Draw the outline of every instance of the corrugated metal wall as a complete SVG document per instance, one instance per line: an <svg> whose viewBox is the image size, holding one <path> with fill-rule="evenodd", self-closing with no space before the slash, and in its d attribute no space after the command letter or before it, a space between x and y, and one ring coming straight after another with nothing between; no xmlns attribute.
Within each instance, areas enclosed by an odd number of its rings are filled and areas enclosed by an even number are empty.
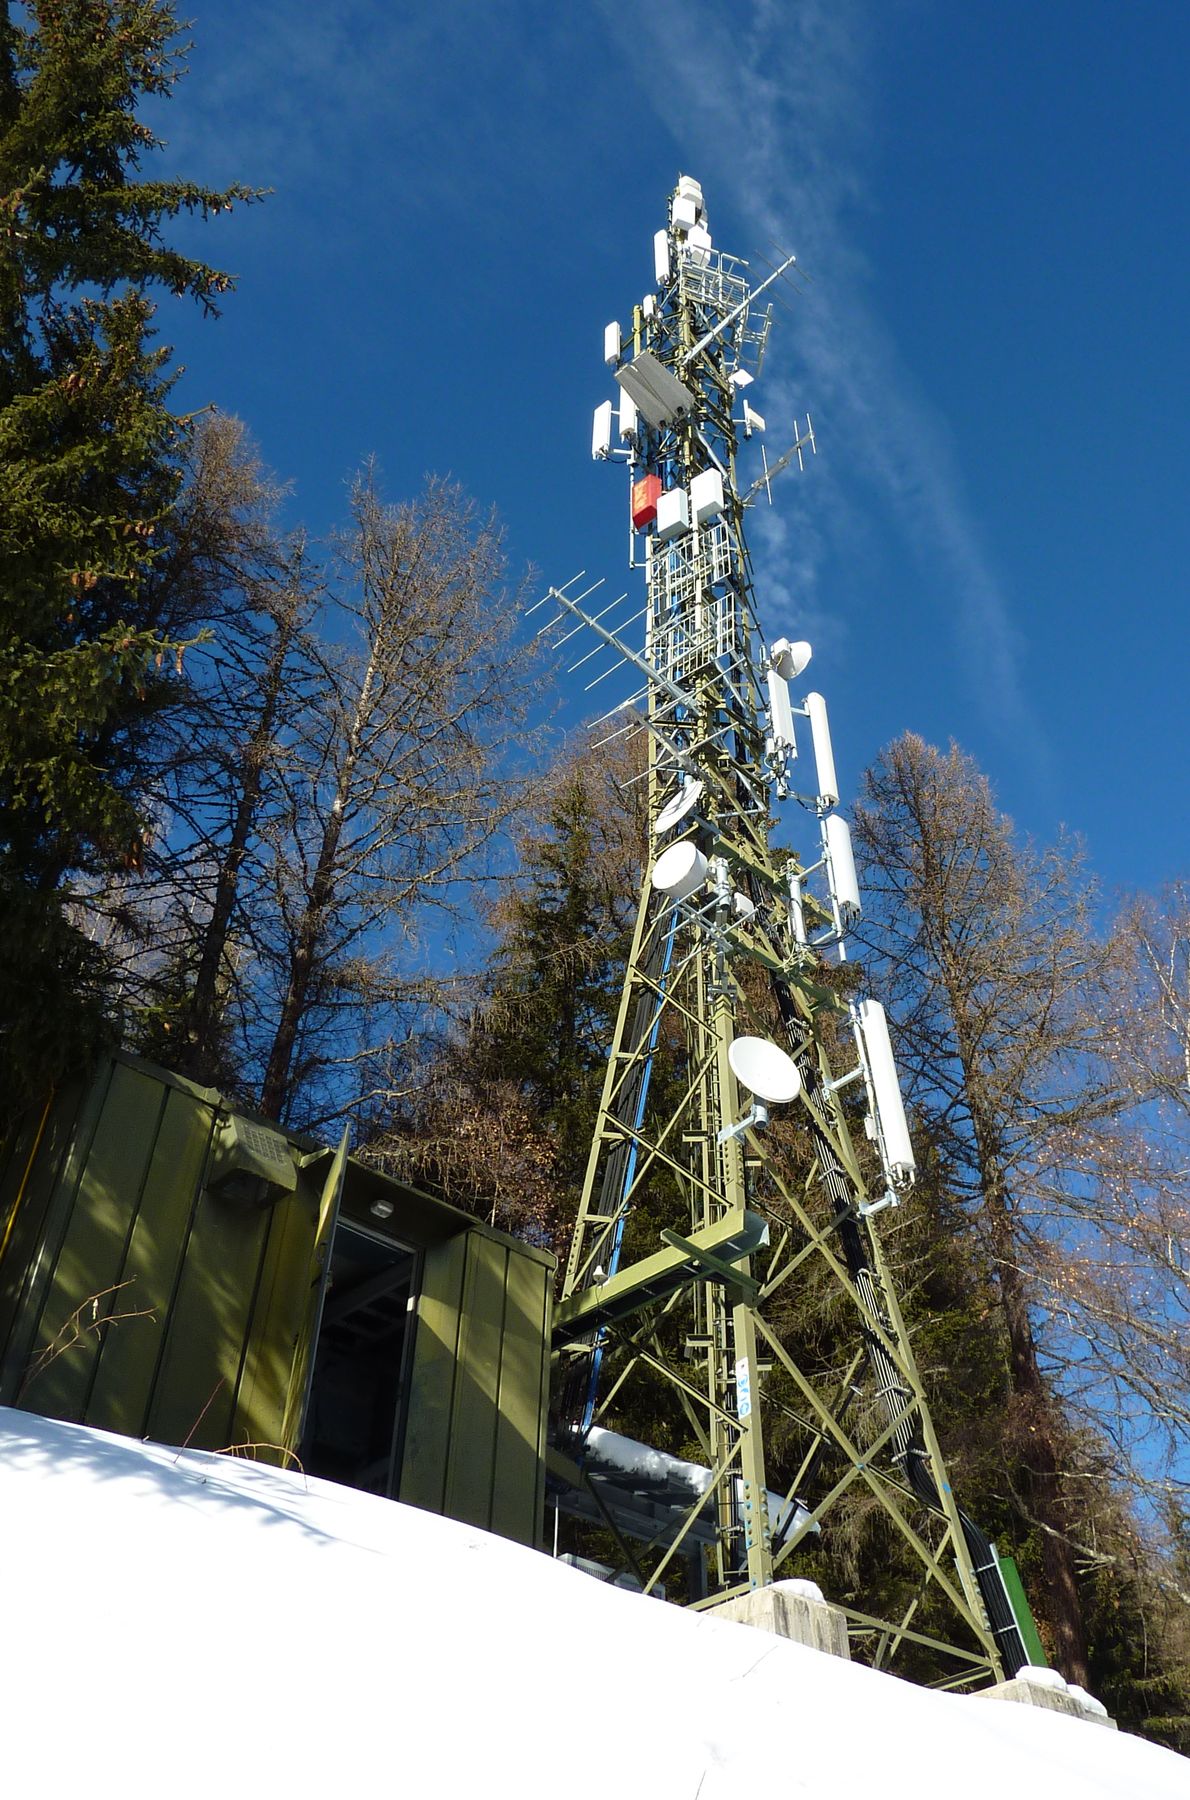
<svg viewBox="0 0 1190 1800"><path fill-rule="evenodd" d="M252 1207L205 1192L203 1176L220 1097L124 1059L111 1059L87 1091L62 1093L53 1103L31 1164L35 1120L14 1144L0 1182L0 1217L12 1223L0 1271L0 1401L131 1435L212 1448L247 1442L280 1444L295 1350L306 1313L325 1162L310 1170L296 1192L270 1206Z"/></svg>
<svg viewBox="0 0 1190 1800"><path fill-rule="evenodd" d="M545 1431L549 1365L549 1329L552 1300L552 1259L537 1255L479 1227L426 1253L417 1322L400 1499L527 1543L538 1544L543 1512Z"/></svg>

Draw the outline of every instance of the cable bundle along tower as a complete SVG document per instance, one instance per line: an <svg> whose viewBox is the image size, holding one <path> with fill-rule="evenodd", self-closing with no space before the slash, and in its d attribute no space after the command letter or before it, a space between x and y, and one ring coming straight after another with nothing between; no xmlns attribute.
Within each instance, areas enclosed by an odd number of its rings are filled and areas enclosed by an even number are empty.
<svg viewBox="0 0 1190 1800"><path fill-rule="evenodd" d="M559 1508L608 1531L647 1591L677 1585L699 1607L798 1573L800 1552L829 1557L831 1522L844 1495L864 1488L908 1552L917 1580L890 1617L847 1608L855 1648L884 1667L899 1656L942 1685L979 1685L1028 1661L996 1551L956 1505L881 1244L877 1218L911 1187L915 1166L884 1012L874 998L854 998L836 970L862 906L822 696L800 691L810 645L765 637L758 622L744 523L777 474L816 448L810 419L771 465L764 449L765 418L751 405L773 318L766 293L794 267L790 256L754 287L746 264L714 248L699 182L682 176L654 242L655 286L633 310L630 329L608 324L603 348L619 394L595 410L593 456L628 465L631 567L644 570L645 604L625 595L609 606L578 578L546 594L547 632L595 638L579 658L595 679L626 669L634 692L608 715L611 734L644 733L650 850L557 1318L552 1492ZM835 1341L831 1357L794 1355L773 1319L797 1283L828 1293ZM802 855L770 841L776 802L801 803ZM608 1424L660 1423L680 1456ZM746 456L760 463L750 482L740 470Z"/></svg>

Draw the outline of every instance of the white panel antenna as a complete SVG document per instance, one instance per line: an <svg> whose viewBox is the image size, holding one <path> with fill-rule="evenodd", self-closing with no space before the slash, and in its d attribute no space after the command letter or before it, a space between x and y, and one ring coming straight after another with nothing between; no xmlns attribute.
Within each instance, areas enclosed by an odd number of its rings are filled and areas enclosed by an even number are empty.
<svg viewBox="0 0 1190 1800"><path fill-rule="evenodd" d="M635 403L627 392L622 391L619 409L619 433L621 440L635 446L639 440L639 430L637 410Z"/></svg>
<svg viewBox="0 0 1190 1800"><path fill-rule="evenodd" d="M766 423L764 417L752 409L745 398L743 409L743 419L745 436L749 437L755 432L764 435L766 428Z"/></svg>
<svg viewBox="0 0 1190 1800"><path fill-rule="evenodd" d="M876 1116L877 1127L887 1173L894 1185L904 1187L913 1183L916 1166L885 1013L879 1002L866 998L858 1006L858 1021Z"/></svg>
<svg viewBox="0 0 1190 1800"><path fill-rule="evenodd" d="M596 460L604 460L610 456L612 421L612 402L608 400L601 403L594 411L592 433L592 457Z"/></svg>
<svg viewBox="0 0 1190 1800"><path fill-rule="evenodd" d="M806 695L805 707L809 717L817 774L817 790L820 803L828 808L837 805L839 792L825 701L817 692Z"/></svg>
<svg viewBox="0 0 1190 1800"><path fill-rule="evenodd" d="M620 361L621 351L621 334L620 325L616 320L605 326L604 341L604 360L609 366L614 368Z"/></svg>
<svg viewBox="0 0 1190 1800"><path fill-rule="evenodd" d="M670 249L668 231L662 230L655 234L654 245L655 279L658 286L662 286L669 282L671 271Z"/></svg>
<svg viewBox="0 0 1190 1800"><path fill-rule="evenodd" d="M695 405L694 393L646 349L632 361L616 370L615 379L634 401L640 413L651 426L658 428L690 413Z"/></svg>
<svg viewBox="0 0 1190 1800"><path fill-rule="evenodd" d="M842 923L845 927L860 917L862 910L858 882L848 823L839 813L832 813L824 819L824 840L831 890Z"/></svg>
<svg viewBox="0 0 1190 1800"><path fill-rule="evenodd" d="M793 714L788 681L774 668L770 668L767 675L770 735L775 748L790 750L795 757L797 753Z"/></svg>

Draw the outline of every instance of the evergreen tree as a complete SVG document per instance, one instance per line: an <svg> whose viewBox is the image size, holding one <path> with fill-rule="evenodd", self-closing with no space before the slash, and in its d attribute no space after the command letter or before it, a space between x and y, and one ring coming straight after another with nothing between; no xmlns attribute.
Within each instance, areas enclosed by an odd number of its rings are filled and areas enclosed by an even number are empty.
<svg viewBox="0 0 1190 1800"><path fill-rule="evenodd" d="M495 911L501 937L491 964L489 998L475 1022L473 1048L481 1067L515 1079L554 1141L559 1168L572 1186L583 1177L632 928L644 841L633 845L632 818L624 819L626 789L620 785L635 769L621 758L596 759L569 754L550 776L537 817L520 839L521 871L515 887Z"/></svg>
<svg viewBox="0 0 1190 1800"><path fill-rule="evenodd" d="M306 636L320 591L306 576L303 539L284 536L275 519L280 493L238 420L216 413L198 422L186 454L184 488L169 517L162 554L153 576L192 618L206 620L212 637L185 658L184 702L165 718L176 730L163 734L152 805L165 825L146 852L144 873L130 882L118 878L85 899L88 920L110 924L125 949L117 964L134 1047L190 1077L246 1098L252 1083L245 1063L244 1024L254 1011L249 968L253 938L269 905L258 847L280 796L287 741L320 675Z"/></svg>
<svg viewBox="0 0 1190 1800"><path fill-rule="evenodd" d="M212 311L229 277L169 247L163 228L181 212L209 215L249 195L239 187L217 193L188 182L140 180L140 161L158 142L136 113L142 99L169 95L182 71L174 11L164 0L33 0L0 19L0 512L0 896L5 916L0 938L0 1078L10 1101L37 1091L95 1039L107 1002L105 957L69 916L69 881L143 862L143 773L183 639L162 629L169 609L153 580L154 540L178 491L184 427L170 412L166 349L152 344L150 287L192 296Z"/></svg>

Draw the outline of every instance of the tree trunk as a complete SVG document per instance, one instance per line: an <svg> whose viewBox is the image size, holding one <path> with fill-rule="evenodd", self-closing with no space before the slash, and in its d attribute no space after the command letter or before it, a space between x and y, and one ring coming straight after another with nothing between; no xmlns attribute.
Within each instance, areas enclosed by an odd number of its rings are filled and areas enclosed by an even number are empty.
<svg viewBox="0 0 1190 1800"><path fill-rule="evenodd" d="M334 901L340 842L346 808L351 795L376 674L375 642L356 702L335 787L334 798L325 821L317 865L290 955L287 987L262 1086L260 1108L267 1117L280 1118L289 1096L291 1066L299 1029L307 1008L318 949L325 933L327 917Z"/></svg>
<svg viewBox="0 0 1190 1800"><path fill-rule="evenodd" d="M990 1147L986 1121L973 1109L986 1226L994 1260L1009 1348L1010 1383L1017 1401L1016 1422L1020 1454L1027 1476L1029 1513L1042 1529L1048 1618L1054 1633L1056 1662L1067 1680L1086 1687L1088 1680L1087 1646L1073 1552L1068 1538L1069 1522L1060 1474L1059 1440L1053 1406L1040 1371L1025 1286L1018 1266L1019 1254L1010 1202L996 1152Z"/></svg>
<svg viewBox="0 0 1190 1800"><path fill-rule="evenodd" d="M211 1058L211 1035L216 1021L219 981L237 898L240 874L250 841L263 787L264 768L273 739L284 686L285 669L296 627L296 611L279 619L264 681L262 709L241 763L241 788L230 838L219 868L212 911L204 936L198 971L186 1015L179 1065L182 1072L205 1075Z"/></svg>

